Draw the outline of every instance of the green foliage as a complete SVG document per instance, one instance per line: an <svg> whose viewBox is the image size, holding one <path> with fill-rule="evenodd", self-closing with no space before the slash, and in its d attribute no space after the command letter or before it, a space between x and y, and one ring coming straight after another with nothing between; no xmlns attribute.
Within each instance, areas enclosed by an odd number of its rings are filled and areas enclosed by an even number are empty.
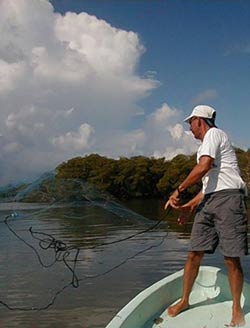
<svg viewBox="0 0 250 328"><path fill-rule="evenodd" d="M62 163L57 169L57 177L62 178L80 178L87 182L91 183L119 198L136 198L159 197L165 196L173 191L189 172L195 163L195 156L190 156L178 155L171 161L167 161L163 158L158 159L139 156L129 158L123 157L118 160L111 159L95 154L86 156L74 158L65 163Z"/></svg>
<svg viewBox="0 0 250 328"><path fill-rule="evenodd" d="M238 162L241 173L241 175L243 179L246 184L247 189L249 195L250 189L250 149L246 150L248 151L243 151L243 150L236 148L238 149L235 149Z"/></svg>
<svg viewBox="0 0 250 328"><path fill-rule="evenodd" d="M29 184L23 183L19 183L21 184L13 185L9 184L9 185L4 186L0 188L0 203L1 201L8 202L12 202L15 197L16 196L18 192L20 192L25 189L28 185Z"/></svg>
<svg viewBox="0 0 250 328"><path fill-rule="evenodd" d="M196 163L196 155L187 156L181 154L168 161L163 158L156 159L142 156L138 156L130 158L122 157L116 160L104 157L97 154L93 154L86 156L73 158L57 167L57 176L60 178L78 178L95 185L104 190L119 198L145 198L149 197L166 198L173 192L189 173ZM250 188L250 150L246 151L240 149L236 149L236 153L238 160L241 173L243 178L247 185L248 189ZM188 189L187 197L191 197L197 193L201 187L201 183Z"/></svg>
<svg viewBox="0 0 250 328"><path fill-rule="evenodd" d="M79 179L83 182L87 182L91 186L97 186L99 190L106 191L118 198L162 198L167 199L170 195L186 177L196 164L196 155L187 156L185 155L178 155L169 161L162 158L157 159L140 156L129 158L123 157L119 159L112 159L101 156L97 154L92 154L87 156L73 158L63 163L56 168L56 176L61 182L54 184L44 181L36 191L35 189L26 201L46 201L54 199L55 195L59 197L66 197L69 191L74 194L74 183L68 185L64 191L66 184L62 184L62 180L75 179ZM250 150L245 151L240 149L235 149L241 174L245 182L249 193L250 189ZM14 197L18 193L25 189L28 185L22 184L21 185L1 187L0 192L0 200L5 201ZM196 194L201 188L201 183L189 188L185 197L190 198ZM77 194L73 197L77 198Z"/></svg>

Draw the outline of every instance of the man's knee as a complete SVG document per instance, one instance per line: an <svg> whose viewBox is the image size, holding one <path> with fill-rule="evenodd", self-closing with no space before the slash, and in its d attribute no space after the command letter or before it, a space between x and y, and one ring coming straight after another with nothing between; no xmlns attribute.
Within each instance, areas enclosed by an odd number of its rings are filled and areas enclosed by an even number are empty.
<svg viewBox="0 0 250 328"><path fill-rule="evenodd" d="M194 264L200 264L201 261L204 255L204 252L192 251L191 250L188 254L188 261L193 263Z"/></svg>
<svg viewBox="0 0 250 328"><path fill-rule="evenodd" d="M226 266L229 270L232 269L238 269L242 270L241 265L240 258L238 257L229 257L225 256L224 259L225 264Z"/></svg>

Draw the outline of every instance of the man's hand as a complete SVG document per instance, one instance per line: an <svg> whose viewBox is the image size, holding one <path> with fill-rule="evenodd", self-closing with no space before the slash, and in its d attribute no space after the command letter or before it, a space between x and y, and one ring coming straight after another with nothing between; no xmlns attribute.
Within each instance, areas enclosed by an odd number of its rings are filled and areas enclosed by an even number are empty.
<svg viewBox="0 0 250 328"><path fill-rule="evenodd" d="M190 219L196 208L189 204L191 203L187 203L177 208L180 210L180 214L177 220L177 221L179 225L183 225L187 223Z"/></svg>
<svg viewBox="0 0 250 328"><path fill-rule="evenodd" d="M179 205L180 198L180 194L177 189L170 197L168 201L166 203L164 207L165 210L170 206L174 208L175 209L180 211L180 214L177 220L177 222L181 225L182 225L188 222L192 215L195 211L197 207L202 200L204 196L201 190L195 197L185 204L181 205Z"/></svg>
<svg viewBox="0 0 250 328"><path fill-rule="evenodd" d="M170 206L174 208L174 209L178 209L179 208L180 194L178 190L175 190L174 192L169 198L164 207L165 210Z"/></svg>

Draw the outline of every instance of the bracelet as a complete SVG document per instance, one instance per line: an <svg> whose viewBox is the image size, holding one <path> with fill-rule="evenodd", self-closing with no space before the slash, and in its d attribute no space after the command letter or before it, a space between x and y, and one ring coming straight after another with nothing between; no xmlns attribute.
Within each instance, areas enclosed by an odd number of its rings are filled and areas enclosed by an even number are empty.
<svg viewBox="0 0 250 328"><path fill-rule="evenodd" d="M184 191L185 190L181 191L179 187L179 185L176 190L178 191L179 196L183 195Z"/></svg>

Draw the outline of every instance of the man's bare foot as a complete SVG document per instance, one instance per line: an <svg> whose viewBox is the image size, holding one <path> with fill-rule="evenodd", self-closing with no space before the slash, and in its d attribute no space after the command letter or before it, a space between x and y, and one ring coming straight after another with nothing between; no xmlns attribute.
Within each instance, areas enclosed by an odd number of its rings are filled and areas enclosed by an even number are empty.
<svg viewBox="0 0 250 328"><path fill-rule="evenodd" d="M232 320L230 324L225 324L224 326L229 328L232 327L244 327L245 325L245 320L244 323L237 324L234 322Z"/></svg>
<svg viewBox="0 0 250 328"><path fill-rule="evenodd" d="M245 326L245 322L244 315L241 309L237 311L234 311L234 309L232 315L232 319L230 323L231 324L226 324L225 327L241 327Z"/></svg>
<svg viewBox="0 0 250 328"><path fill-rule="evenodd" d="M189 304L183 301L179 301L179 302L171 306L167 309L168 314L170 317L174 317L176 316L183 311L189 308Z"/></svg>

